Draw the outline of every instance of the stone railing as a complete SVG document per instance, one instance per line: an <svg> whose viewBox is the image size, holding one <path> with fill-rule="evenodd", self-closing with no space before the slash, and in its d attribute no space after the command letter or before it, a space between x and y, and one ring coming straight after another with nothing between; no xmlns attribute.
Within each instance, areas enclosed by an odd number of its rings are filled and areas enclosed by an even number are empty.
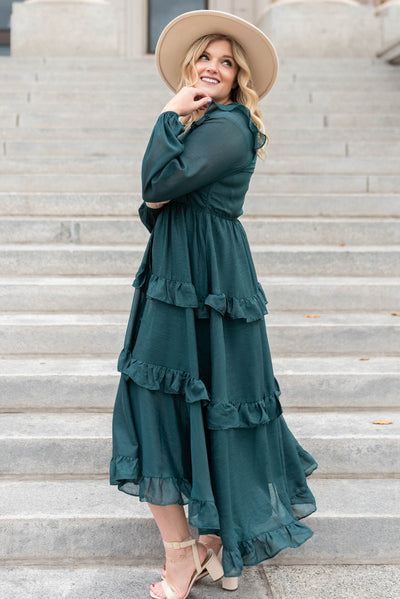
<svg viewBox="0 0 400 599"><path fill-rule="evenodd" d="M115 7L107 0L44 0L25 0L25 2L14 3L12 8L11 23L11 53L15 56L112 56L118 55L118 25Z"/></svg>
<svg viewBox="0 0 400 599"><path fill-rule="evenodd" d="M377 57L382 59L392 64L400 65L400 0L383 0L376 9L376 14L380 21L381 27L381 48L377 53Z"/></svg>
<svg viewBox="0 0 400 599"><path fill-rule="evenodd" d="M386 0L379 5L367 1L362 3L355 0L270 0L259 14L256 25L270 36L277 48L280 57L358 57L379 58L397 64L400 35L400 0Z"/></svg>

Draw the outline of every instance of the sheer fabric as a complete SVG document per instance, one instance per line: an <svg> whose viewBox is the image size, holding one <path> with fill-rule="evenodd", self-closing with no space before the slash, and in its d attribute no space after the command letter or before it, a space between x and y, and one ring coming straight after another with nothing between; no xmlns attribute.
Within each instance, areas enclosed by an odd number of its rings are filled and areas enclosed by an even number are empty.
<svg viewBox="0 0 400 599"><path fill-rule="evenodd" d="M296 547L312 536L312 531L299 520L316 510L315 501L305 479L318 466L311 455L300 446L288 428L282 414L279 384L274 375L264 320L267 300L257 278L245 231L238 220L256 160L257 150L266 139L250 119L249 111L240 104L223 105L212 103L202 118L185 132L175 112L162 113L156 123L143 160L142 181L144 203L171 201L162 208L152 209L142 204L139 217L150 232L149 242L134 281L135 292L124 345L117 364L121 375L113 415L113 454L110 467L110 483L144 501L159 505L188 504L190 524L205 532L220 533L224 546L223 563L225 576L238 576L245 565L253 565L271 557L285 547Z"/></svg>

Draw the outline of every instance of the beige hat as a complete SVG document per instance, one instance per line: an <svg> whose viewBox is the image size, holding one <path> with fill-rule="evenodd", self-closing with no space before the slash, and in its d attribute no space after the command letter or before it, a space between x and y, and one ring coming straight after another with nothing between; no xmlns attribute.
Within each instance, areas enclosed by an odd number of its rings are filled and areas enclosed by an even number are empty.
<svg viewBox="0 0 400 599"><path fill-rule="evenodd" d="M171 90L176 91L181 77L181 64L191 44L202 36L215 33L225 35L239 42L245 52L250 67L254 87L260 99L270 91L277 77L278 71L278 58L274 46L267 36L259 29L244 19L225 12L209 10L198 10L184 13L173 20L165 27L160 36L155 50L157 67L162 78Z"/></svg>

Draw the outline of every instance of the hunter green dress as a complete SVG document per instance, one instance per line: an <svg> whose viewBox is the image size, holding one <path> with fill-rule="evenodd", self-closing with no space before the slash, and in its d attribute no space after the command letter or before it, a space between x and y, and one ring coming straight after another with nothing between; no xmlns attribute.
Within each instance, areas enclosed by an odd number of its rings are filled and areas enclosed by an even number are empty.
<svg viewBox="0 0 400 599"><path fill-rule="evenodd" d="M173 200L160 209L150 209L143 203L139 211L141 220L151 233L143 259L134 281L135 292L124 345L117 364L121 375L113 414L113 453L110 469L110 483L144 501L157 505L188 504L189 523L204 533L218 533L224 542L223 567L226 576L240 576L243 566L254 565L273 556L286 547L297 547L313 535L310 528L298 521L316 510L315 500L305 480L318 464L298 443L286 425L279 400L280 390L273 371L264 319L267 300L257 279L246 235L239 219L258 151L266 138L255 126L246 107L237 103L222 105L212 102L202 118L185 131L175 112L166 112L160 115L155 125L143 160L142 171L143 200L148 203Z"/></svg>

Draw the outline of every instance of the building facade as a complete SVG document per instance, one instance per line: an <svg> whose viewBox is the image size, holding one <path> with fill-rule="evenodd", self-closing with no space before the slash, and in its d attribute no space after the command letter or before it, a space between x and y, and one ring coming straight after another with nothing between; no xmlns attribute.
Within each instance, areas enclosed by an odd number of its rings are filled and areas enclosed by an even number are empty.
<svg viewBox="0 0 400 599"><path fill-rule="evenodd" d="M249 20L269 35L276 46L280 56L374 57L388 48L400 43L400 0L387 0L379 5L366 0L123 0L27 0L12 3L8 0L0 0L0 19L3 10L12 10L10 21L11 35L11 53L16 56L118 56L130 58L152 53L161 30L172 18L186 11L199 9L222 10Z"/></svg>

